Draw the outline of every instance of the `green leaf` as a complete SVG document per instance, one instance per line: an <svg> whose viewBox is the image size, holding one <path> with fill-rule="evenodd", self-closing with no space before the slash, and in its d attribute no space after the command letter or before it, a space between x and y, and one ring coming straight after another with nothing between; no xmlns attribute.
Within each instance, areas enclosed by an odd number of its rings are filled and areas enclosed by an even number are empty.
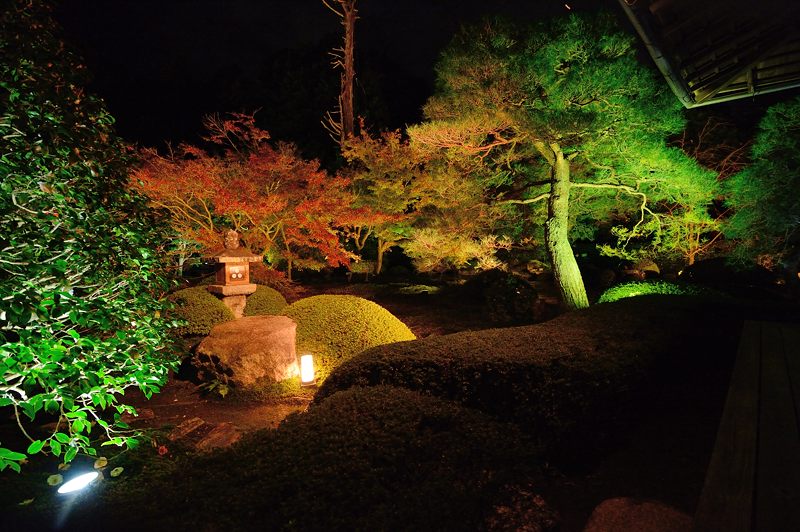
<svg viewBox="0 0 800 532"><path fill-rule="evenodd" d="M52 439L48 441L52 452L55 456L60 456L61 454L62 447L60 443L56 440Z"/></svg>
<svg viewBox="0 0 800 532"><path fill-rule="evenodd" d="M78 448L76 447L69 447L66 451L64 457L64 462L66 463L70 462L74 459L78 452Z"/></svg>
<svg viewBox="0 0 800 532"><path fill-rule="evenodd" d="M13 461L18 461L26 459L26 455L21 453L15 452L5 448L0 447L0 459L8 460Z"/></svg>
<svg viewBox="0 0 800 532"><path fill-rule="evenodd" d="M36 440L29 445L26 452L30 455L36 454L40 452L44 446L45 442L42 440Z"/></svg>

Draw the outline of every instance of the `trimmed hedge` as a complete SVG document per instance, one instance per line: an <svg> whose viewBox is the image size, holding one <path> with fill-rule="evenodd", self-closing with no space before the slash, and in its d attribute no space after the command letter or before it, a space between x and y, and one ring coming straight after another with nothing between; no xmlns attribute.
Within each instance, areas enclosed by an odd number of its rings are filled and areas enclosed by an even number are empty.
<svg viewBox="0 0 800 532"><path fill-rule="evenodd" d="M407 326L380 305L359 297L347 295L319 295L299 300L285 308L281 313L297 321L297 354L310 353L314 355L317 380L324 380L331 371L360 352L375 346L416 339L416 337Z"/></svg>
<svg viewBox="0 0 800 532"><path fill-rule="evenodd" d="M291 415L277 430L260 431L247 436L228 450L187 458L170 471L145 471L141 475L105 483L111 488L93 509L85 505L75 509L83 515L70 524L78 530L80 522L114 522L132 530L478 530L493 509L503 487L534 471L535 451L515 427L493 421L486 415L443 400L388 386L342 391L304 413Z"/></svg>
<svg viewBox="0 0 800 532"><path fill-rule="evenodd" d="M247 297L246 304L243 314L246 316L265 315L280 315L282 311L287 305L285 298L276 290L267 286L259 285L254 293Z"/></svg>
<svg viewBox="0 0 800 532"><path fill-rule="evenodd" d="M734 353L735 337L729 321L715 322L720 309L701 308L702 301L692 298L661 298L650 296L601 305L563 315L548 322L522 327L465 332L373 348L343 364L322 385L315 398L317 402L353 386L394 385L458 401L466 406L481 410L500 420L515 422L537 437L542 445L552 445L574 430L584 431L587 426L597 433L627 418L625 408L636 408L636 397L649 388L648 379L655 375L664 380L664 369L690 359L696 364L710 353Z"/></svg>
<svg viewBox="0 0 800 532"><path fill-rule="evenodd" d="M714 296L719 294L714 291L704 287L681 283L682 284L663 281L634 281L619 284L607 289L599 298L598 303L607 303L616 301L627 298L648 295L669 295L692 296Z"/></svg>
<svg viewBox="0 0 800 532"><path fill-rule="evenodd" d="M208 335L213 327L221 323L235 319L233 313L216 297L209 292L204 285L176 291L167 298L174 303L175 307L172 311L178 319L183 320L185 324L176 329L177 334L184 337L193 336L203 336Z"/></svg>

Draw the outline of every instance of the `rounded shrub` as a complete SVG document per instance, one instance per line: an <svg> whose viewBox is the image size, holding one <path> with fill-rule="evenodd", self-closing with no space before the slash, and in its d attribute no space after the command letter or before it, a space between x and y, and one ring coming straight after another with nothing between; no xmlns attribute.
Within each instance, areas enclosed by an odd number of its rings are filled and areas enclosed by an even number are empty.
<svg viewBox="0 0 800 532"><path fill-rule="evenodd" d="M300 300L284 308L281 313L297 321L297 354L310 353L314 355L318 379L323 379L334 369L357 354L372 347L397 342L417 339L410 329L387 310L375 303L362 298L348 295L319 295Z"/></svg>
<svg viewBox="0 0 800 532"><path fill-rule="evenodd" d="M232 311L202 285L177 291L167 298L176 305L173 311L174 316L185 322L182 326L178 327L176 331L179 336L201 336L208 335L213 327L221 323L235 319Z"/></svg>
<svg viewBox="0 0 800 532"><path fill-rule="evenodd" d="M71 517L74 528L99 520L125 523L125 529L279 530L481 530L486 519L503 498L503 488L536 471L536 450L518 429L446 400L386 386L344 391L305 412L288 417L277 430L262 430L245 436L232 447L174 463L173 469L148 471L126 483L110 483L101 503L90 510L85 504ZM130 513L131 504L142 510Z"/></svg>
<svg viewBox="0 0 800 532"><path fill-rule="evenodd" d="M516 423L544 446L554 448L563 441L596 443L605 435L622 430L650 392L650 379L657 375L662 378L671 371L685 371L686 365L733 352L738 317L728 321L717 303L700 298L664 298L651 297L629 299L568 313L535 325L470 331L375 347L360 354L338 367L320 387L313 400L319 402L352 387L392 385L457 401L468 407L478 409L500 420Z"/></svg>
<svg viewBox="0 0 800 532"><path fill-rule="evenodd" d="M245 308L243 312L245 316L265 315L279 315L284 308L286 307L287 303L284 297L276 290L267 286L259 285L254 293L248 296Z"/></svg>
<svg viewBox="0 0 800 532"><path fill-rule="evenodd" d="M618 284L608 289L599 298L598 303L607 303L616 301L627 298L648 295L669 295L696 296L711 295L712 291L703 287L686 284L680 284L664 281L635 281Z"/></svg>

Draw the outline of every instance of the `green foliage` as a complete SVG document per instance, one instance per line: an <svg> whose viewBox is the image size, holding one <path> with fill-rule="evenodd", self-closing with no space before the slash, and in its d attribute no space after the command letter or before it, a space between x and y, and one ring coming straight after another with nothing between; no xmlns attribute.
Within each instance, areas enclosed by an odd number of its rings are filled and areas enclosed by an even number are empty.
<svg viewBox="0 0 800 532"><path fill-rule="evenodd" d="M355 357L332 373L317 393L314 401L325 401L327 397L354 386L392 385L454 400L487 413L500 420L515 422L545 445L552 446L574 430L587 430L592 441L625 419L625 406L637 403L635 394L647 392L646 375L653 370L720 352L720 344L731 338L730 331L738 321L723 331L716 330L716 319L722 319L720 309L696 298L650 298L629 299L569 313L539 324L512 328L471 331L376 347Z"/></svg>
<svg viewBox="0 0 800 532"><path fill-rule="evenodd" d="M297 324L296 338L298 355L308 353L314 355L315 367L318 381L324 380L339 365L359 353L374 346L416 339L408 327L380 305L362 298L346 295L320 295L299 300L284 309L283 314L295 320Z"/></svg>
<svg viewBox="0 0 800 532"><path fill-rule="evenodd" d="M207 336L213 327L221 323L235 319L233 313L222 301L210 293L205 286L198 286L177 291L170 295L168 299L175 304L172 311L182 323L175 331L180 336Z"/></svg>
<svg viewBox="0 0 800 532"><path fill-rule="evenodd" d="M171 471L109 485L111 490L97 506L81 505L71 523L79 529L96 522L124 522L127 529L156 529L279 530L478 530L502 497L502 488L536 471L536 451L515 428L448 401L390 387L344 391L303 413L288 417L277 430L264 430L245 437L231 448L180 462Z"/></svg>
<svg viewBox="0 0 800 532"><path fill-rule="evenodd" d="M683 119L680 105L656 71L643 67L636 57L635 39L622 31L612 16L600 14L590 17L568 16L522 28L501 21L463 30L446 49L437 67L438 90L425 106L426 123L409 128L412 145L425 152L439 152L449 161L460 161L465 175L482 188L486 208L502 209L503 215L487 228L494 234L505 234L521 240L535 238L543 225L547 227L545 239L556 279L568 306L584 306L586 298L568 238L593 238L600 225L623 224L627 232L621 240L622 248L636 240L650 240L649 246L662 247L678 232L663 230L661 220L667 213L702 212L715 195L715 176L699 167L679 149L666 146L666 138L682 131ZM639 248L649 242L635 242Z"/></svg>
<svg viewBox="0 0 800 532"><path fill-rule="evenodd" d="M728 221L724 230L727 236L739 242L738 253L742 259L751 259L766 255L778 259L795 245L800 224L800 204L797 200L797 191L800 186L800 97L771 106L761 121L751 154L753 162L749 167L731 177L725 184L728 201L735 213Z"/></svg>
<svg viewBox="0 0 800 532"><path fill-rule="evenodd" d="M495 257L495 252L499 249L507 249L510 245L508 241L491 235L480 237L455 231L436 228L424 228L413 231L411 239L403 243L403 247L407 255L412 259L417 270L421 272L440 272L471 268L479 270L488 270L500 267L502 263Z"/></svg>
<svg viewBox="0 0 800 532"><path fill-rule="evenodd" d="M158 298L168 287L158 247L164 240L163 224L147 208L143 198L127 189L127 149L113 133L113 120L99 99L84 92L85 68L57 37L48 2L13 1L0 13L0 110L0 227L0 300L0 407L15 411L22 428L45 415L60 419L51 435L33 438L25 453L0 448L0 468L18 469L26 454L51 453L69 462L79 453L96 454L96 445L135 445L133 434L118 416L134 409L118 402L125 388L139 387L149 398L165 381L172 362Z"/></svg>
<svg viewBox="0 0 800 532"><path fill-rule="evenodd" d="M631 297L650 295L706 296L715 294L712 290L700 286L688 284L682 284L664 281L635 281L633 282L621 283L606 290L599 298L598 303L608 303Z"/></svg>
<svg viewBox="0 0 800 532"><path fill-rule="evenodd" d="M274 289L267 286L258 286L255 292L247 297L247 301L244 311L244 316L267 315L279 315L287 304L286 300L281 293Z"/></svg>

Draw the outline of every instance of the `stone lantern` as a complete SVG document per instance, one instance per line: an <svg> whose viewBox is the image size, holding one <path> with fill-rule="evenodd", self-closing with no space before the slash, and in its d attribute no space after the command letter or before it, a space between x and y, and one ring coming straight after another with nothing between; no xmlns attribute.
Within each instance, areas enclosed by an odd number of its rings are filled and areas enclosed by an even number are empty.
<svg viewBox="0 0 800 532"><path fill-rule="evenodd" d="M250 283L249 274L249 263L262 260L261 256L254 254L246 248L240 246L238 232L230 230L225 234L224 245L224 250L210 259L217 261L216 276L216 284L208 286L208 290L222 299L223 303L231 310L236 318L242 317L246 301L246 296L255 292L257 285Z"/></svg>

